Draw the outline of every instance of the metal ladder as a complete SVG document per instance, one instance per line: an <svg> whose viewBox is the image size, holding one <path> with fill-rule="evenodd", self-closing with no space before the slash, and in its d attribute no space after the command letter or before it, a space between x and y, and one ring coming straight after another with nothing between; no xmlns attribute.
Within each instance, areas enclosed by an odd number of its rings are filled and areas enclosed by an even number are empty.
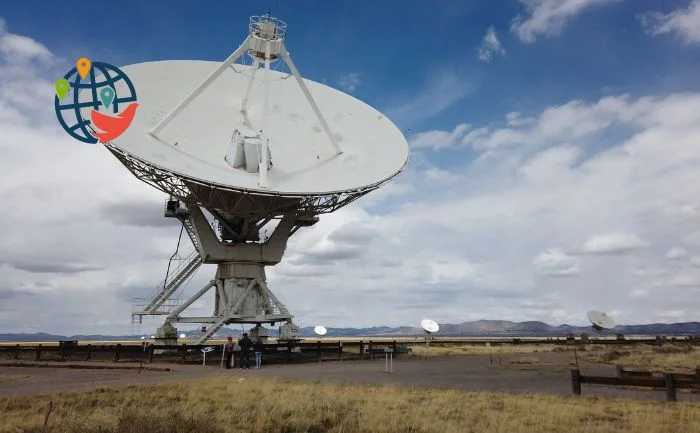
<svg viewBox="0 0 700 433"><path fill-rule="evenodd" d="M224 326L226 318L221 318L212 324L200 337L195 340L194 345L198 345L202 344L214 335L218 330Z"/></svg>
<svg viewBox="0 0 700 433"><path fill-rule="evenodd" d="M185 258L182 263L175 271L175 275L170 281L164 280L162 284L157 287L147 299L148 301L142 312L147 313L154 313L198 268L203 262L203 261L197 250Z"/></svg>

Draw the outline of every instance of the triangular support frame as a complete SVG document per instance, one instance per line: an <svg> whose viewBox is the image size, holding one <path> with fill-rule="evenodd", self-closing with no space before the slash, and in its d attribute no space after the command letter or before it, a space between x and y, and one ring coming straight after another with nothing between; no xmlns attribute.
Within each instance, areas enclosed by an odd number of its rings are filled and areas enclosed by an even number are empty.
<svg viewBox="0 0 700 433"><path fill-rule="evenodd" d="M266 188L266 180L268 168L268 150L269 142L267 127L269 111L269 76L270 64L280 56L289 68L301 89L307 101L310 105L329 140L336 156L343 153L342 149L297 69L284 44L284 32L276 28L283 22L268 16L251 17L251 23L249 27L249 34L240 46L187 96L150 130L149 134L162 141L158 134L188 105L208 87L227 69L231 66L245 53L249 51L254 59L253 70L242 103L241 114L245 119L250 90L255 76L255 72L259 67L263 68L264 101L262 127L262 148L259 154L262 159L259 165L259 176L258 185L262 188Z"/></svg>

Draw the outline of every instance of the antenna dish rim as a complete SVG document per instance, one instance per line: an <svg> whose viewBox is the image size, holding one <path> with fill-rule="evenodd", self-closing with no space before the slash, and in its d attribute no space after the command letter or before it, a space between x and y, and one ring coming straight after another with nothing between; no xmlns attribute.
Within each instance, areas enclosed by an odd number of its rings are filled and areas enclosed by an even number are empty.
<svg viewBox="0 0 700 433"><path fill-rule="evenodd" d="M604 312L596 310L591 310L587 312L587 317L589 321L594 327L607 330L612 329L616 326L614 319L608 315Z"/></svg>

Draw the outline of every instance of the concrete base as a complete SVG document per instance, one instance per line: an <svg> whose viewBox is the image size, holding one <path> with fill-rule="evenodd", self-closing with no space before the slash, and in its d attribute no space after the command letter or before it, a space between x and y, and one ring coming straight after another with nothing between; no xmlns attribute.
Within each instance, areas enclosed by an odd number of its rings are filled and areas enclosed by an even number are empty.
<svg viewBox="0 0 700 433"><path fill-rule="evenodd" d="M166 323L158 328L156 332L156 337L154 343L154 354L177 353L177 350L170 350L158 349L158 346L176 346L178 343L178 331L171 323Z"/></svg>

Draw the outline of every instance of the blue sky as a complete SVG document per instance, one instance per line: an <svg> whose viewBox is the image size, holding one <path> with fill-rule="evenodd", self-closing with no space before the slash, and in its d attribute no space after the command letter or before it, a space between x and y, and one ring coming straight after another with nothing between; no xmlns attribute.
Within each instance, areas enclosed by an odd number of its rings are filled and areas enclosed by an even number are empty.
<svg viewBox="0 0 700 433"><path fill-rule="evenodd" d="M700 58L694 50L670 42L668 38L649 38L636 16L649 10L666 12L689 1L661 2L651 0L615 1L572 17L558 37L539 37L535 43L525 44L509 31L513 18L527 11L516 1L351 1L270 1L212 2L206 7L192 1L152 2L88 2L76 9L69 7L48 7L42 0L6 3L2 14L13 32L32 35L60 57L71 58L79 54L120 64L166 59L202 59L221 60L244 38L249 15L264 13L268 8L289 24L288 46L299 67L308 78L336 85L339 77L351 72L358 73L361 82L354 95L381 109L403 104L448 72L471 89L448 109L430 118L397 118L400 128L415 130L447 127L461 121L484 123L502 120L502 113L513 111L531 113L546 105L558 104L573 99L592 100L609 93L651 94L698 89L700 83L691 72L700 68ZM479 61L476 50L489 26L493 26L506 53L503 57L496 55L490 63Z"/></svg>
<svg viewBox="0 0 700 433"><path fill-rule="evenodd" d="M303 76L348 92L383 111L405 132L412 149L411 164L397 180L292 237L284 262L269 271L272 287L303 325L358 326L412 324L426 314L442 323L485 318L583 324L587 308L606 310L623 322L700 320L700 191L692 186L700 183L700 0L656 1L649 0L357 1L270 1L234 2L93 2L49 8L44 1L6 2L0 12L0 198L14 204L0 214L14 230L0 241L0 330L50 330L51 320L43 319L28 328L19 319L61 302L64 306L65 332L82 332L81 323L90 323L106 333L128 330L129 298L149 291L161 277L180 227L158 222L163 195L134 179L106 152L77 146L61 131L46 100L53 98L53 83L80 55L118 65L165 59L223 60L246 36L248 17L270 11L288 24L287 47ZM72 210L68 216L43 212L46 205ZM194 288L211 278L209 270L193 281ZM210 312L211 304L192 306L203 314ZM86 310L78 307L86 302L105 307ZM342 255L348 259L331 263L323 258ZM369 301L357 308L358 294Z"/></svg>

